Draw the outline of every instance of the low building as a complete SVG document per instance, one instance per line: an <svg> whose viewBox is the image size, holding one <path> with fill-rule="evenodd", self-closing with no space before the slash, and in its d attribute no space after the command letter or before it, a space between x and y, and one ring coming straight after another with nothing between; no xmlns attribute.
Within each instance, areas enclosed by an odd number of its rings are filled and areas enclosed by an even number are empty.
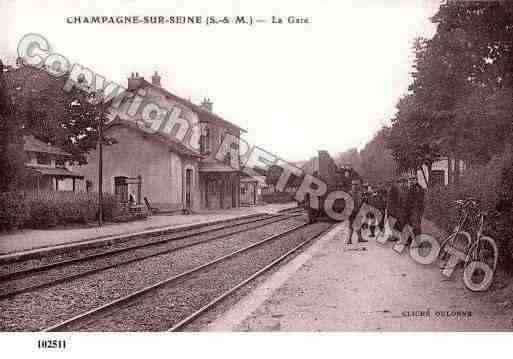
<svg viewBox="0 0 513 359"><path fill-rule="evenodd" d="M419 169L416 174L419 184L425 189L428 187L426 182L429 182L430 187L435 186L446 186L450 184L458 183L459 179L464 173L467 167L464 161L455 158L445 157L433 163L430 171L429 172L427 166L423 165L423 170ZM415 170L411 170L412 174L415 174Z"/></svg>
<svg viewBox="0 0 513 359"><path fill-rule="evenodd" d="M83 182L84 176L76 172L72 171L71 158L71 154L67 153L56 147L46 143L36 138L32 135L24 136L24 150L27 160L26 165L28 172L28 179L26 185L26 190L35 192L46 191L74 191L78 190L80 181L80 188L83 188Z"/></svg>

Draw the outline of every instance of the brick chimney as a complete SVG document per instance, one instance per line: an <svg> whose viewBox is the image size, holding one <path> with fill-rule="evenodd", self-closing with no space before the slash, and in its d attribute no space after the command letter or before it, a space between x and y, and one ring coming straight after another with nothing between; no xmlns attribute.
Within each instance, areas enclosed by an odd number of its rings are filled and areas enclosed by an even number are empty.
<svg viewBox="0 0 513 359"><path fill-rule="evenodd" d="M201 104L201 107L206 110L210 112L212 112L213 108L213 102L209 99L211 98L204 98Z"/></svg>
<svg viewBox="0 0 513 359"><path fill-rule="evenodd" d="M153 76L151 78L152 84L155 86L161 87L161 76L157 73L159 72L155 71Z"/></svg>
<svg viewBox="0 0 513 359"><path fill-rule="evenodd" d="M143 78L138 75L140 74L136 73L132 73L130 77L128 79L128 84L127 89L130 91L136 90L141 86Z"/></svg>

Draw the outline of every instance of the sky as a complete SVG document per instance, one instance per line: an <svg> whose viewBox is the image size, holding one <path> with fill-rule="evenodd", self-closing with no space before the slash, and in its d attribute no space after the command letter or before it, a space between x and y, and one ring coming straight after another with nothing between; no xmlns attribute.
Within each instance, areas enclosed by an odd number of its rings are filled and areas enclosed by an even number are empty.
<svg viewBox="0 0 513 359"><path fill-rule="evenodd" d="M411 80L412 46L415 36L432 36L435 29L429 19L437 11L439 0L271 0L249 1L221 0L212 1L178 0L144 1L135 0L87 1L0 0L0 38L0 58L14 58L18 42L27 33L41 33L50 43L53 51L64 55L73 63L79 63L125 86L130 73L137 72L149 79L155 69L161 74L163 88L199 104L204 96L212 99L215 113L247 130L243 138L248 142L289 161L305 160L317 154L317 150L327 150L333 155L352 147L362 148L382 125L387 124L393 116L397 102L406 91ZM105 16L181 16L228 16L243 15L269 19L274 15L286 19L290 16L310 18L309 24L278 24L264 23L253 26L231 24L214 26L165 24L161 25L67 24L66 18L72 16Z"/></svg>

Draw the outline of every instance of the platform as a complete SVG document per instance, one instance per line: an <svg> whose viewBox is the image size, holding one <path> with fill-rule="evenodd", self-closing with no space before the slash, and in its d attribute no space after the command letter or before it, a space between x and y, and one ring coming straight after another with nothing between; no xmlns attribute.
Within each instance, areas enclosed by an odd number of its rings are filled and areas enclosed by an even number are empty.
<svg viewBox="0 0 513 359"><path fill-rule="evenodd" d="M6 234L0 235L0 263L16 258L54 251L61 251L67 248L86 248L90 246L97 246L116 241L125 237L161 231L189 229L194 226L199 226L256 215L263 213L275 213L284 209L297 206L296 202L284 204L271 204L247 208L236 208L227 210L205 211L200 213L188 215L156 215L143 220L124 223L109 223L101 227L97 226L41 230L22 230Z"/></svg>
<svg viewBox="0 0 513 359"><path fill-rule="evenodd" d="M381 244L373 240L367 243L347 245L347 223L342 223L317 241L305 251L273 273L222 315L203 329L209 331L398 331L420 330L424 331L471 330L511 330L513 326L512 315L511 288L504 288L495 292L473 293L466 289L461 280L461 272L455 272L451 278L444 277L436 265L423 266L412 259L406 251L400 254L393 250L391 243ZM423 314L429 312L429 316Z"/></svg>

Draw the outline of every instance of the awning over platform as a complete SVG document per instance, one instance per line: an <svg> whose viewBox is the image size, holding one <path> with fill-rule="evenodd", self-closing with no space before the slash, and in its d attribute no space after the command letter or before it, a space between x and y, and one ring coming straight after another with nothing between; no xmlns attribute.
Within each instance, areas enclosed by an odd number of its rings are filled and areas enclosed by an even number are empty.
<svg viewBox="0 0 513 359"><path fill-rule="evenodd" d="M45 175L54 177L71 178L83 179L85 177L84 176L73 172L65 168L43 167L36 167L28 166L29 170L33 172L37 175Z"/></svg>
<svg viewBox="0 0 513 359"><path fill-rule="evenodd" d="M239 170L234 168L229 165L218 162L200 162L199 165L199 171L202 172L239 172L237 171Z"/></svg>
<svg viewBox="0 0 513 359"><path fill-rule="evenodd" d="M245 176L240 179L241 184L242 183L257 183L262 186L266 186L266 178L263 176Z"/></svg>

